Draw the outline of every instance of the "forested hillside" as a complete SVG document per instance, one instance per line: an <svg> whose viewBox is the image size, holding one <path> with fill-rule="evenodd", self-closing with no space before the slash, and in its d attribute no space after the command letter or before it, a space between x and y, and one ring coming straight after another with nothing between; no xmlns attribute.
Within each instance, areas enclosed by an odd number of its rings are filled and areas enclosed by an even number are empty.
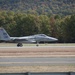
<svg viewBox="0 0 75 75"><path fill-rule="evenodd" d="M70 15L75 13L75 0L0 0L0 10L9 10L7 11L11 10L9 11L23 12L34 14L58 14L63 15L61 14L66 15Z"/></svg>

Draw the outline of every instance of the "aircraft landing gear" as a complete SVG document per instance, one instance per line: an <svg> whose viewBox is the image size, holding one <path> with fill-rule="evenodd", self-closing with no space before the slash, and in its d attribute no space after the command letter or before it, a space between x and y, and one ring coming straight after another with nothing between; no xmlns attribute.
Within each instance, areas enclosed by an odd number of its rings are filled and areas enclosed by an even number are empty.
<svg viewBox="0 0 75 75"><path fill-rule="evenodd" d="M36 46L39 46L37 43Z"/></svg>
<svg viewBox="0 0 75 75"><path fill-rule="evenodd" d="M39 44L38 41L36 45L38 48Z"/></svg>
<svg viewBox="0 0 75 75"><path fill-rule="evenodd" d="M18 47L22 47L24 45L22 43L18 43L17 46Z"/></svg>

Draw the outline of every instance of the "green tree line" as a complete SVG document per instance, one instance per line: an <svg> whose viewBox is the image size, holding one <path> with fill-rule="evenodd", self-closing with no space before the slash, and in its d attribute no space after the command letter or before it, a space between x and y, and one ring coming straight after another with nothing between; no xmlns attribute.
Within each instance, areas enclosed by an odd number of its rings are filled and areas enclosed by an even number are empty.
<svg viewBox="0 0 75 75"><path fill-rule="evenodd" d="M0 27L4 27L6 29L10 36L25 36L37 34L46 34L46 35L54 37L59 39L59 42L75 42L75 15L73 15L62 17L59 15L53 15L49 16L45 15L34 15L30 14L20 13L11 12L1 11L0 14Z"/></svg>

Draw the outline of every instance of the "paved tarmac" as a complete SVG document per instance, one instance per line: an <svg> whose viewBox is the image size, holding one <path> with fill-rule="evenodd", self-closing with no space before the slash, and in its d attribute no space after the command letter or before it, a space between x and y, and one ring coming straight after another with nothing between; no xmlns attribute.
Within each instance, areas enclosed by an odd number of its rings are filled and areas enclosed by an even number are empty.
<svg viewBox="0 0 75 75"><path fill-rule="evenodd" d="M28 58L24 57L0 57L0 66L30 66L37 65L35 66L42 65L44 66L45 65L49 66L47 65L62 65L63 63L63 65L67 64L71 65L69 64L74 64L75 66L75 57L49 57L51 58L47 57L26 57ZM9 50L17 49L21 49L25 48L23 49L27 48L31 48L29 49L33 48L31 49L38 48L46 48L44 49L49 48L56 48L54 49L58 48L62 49L65 48L63 49L67 48L68 49L69 47L70 50L73 49L75 50L75 46L38 46L40 47L32 46L25 46L23 47L0 47L0 50L4 50L8 49L6 50L10 49Z"/></svg>
<svg viewBox="0 0 75 75"><path fill-rule="evenodd" d="M37 65L35 66L41 65L45 66L45 65L49 66L47 65L64 65L68 64L69 65L74 64L75 66L75 58L73 57L68 57L70 58L66 57L49 57L51 58L47 57L34 57L36 58L32 57L27 57L29 58L21 57L0 57L0 66L30 66Z"/></svg>
<svg viewBox="0 0 75 75"><path fill-rule="evenodd" d="M0 49L2 49L9 48L7 49L12 48L51 48L49 47L54 48L75 48L75 46L27 46L19 47L13 46L7 47L9 46L2 46L4 47L0 47Z"/></svg>

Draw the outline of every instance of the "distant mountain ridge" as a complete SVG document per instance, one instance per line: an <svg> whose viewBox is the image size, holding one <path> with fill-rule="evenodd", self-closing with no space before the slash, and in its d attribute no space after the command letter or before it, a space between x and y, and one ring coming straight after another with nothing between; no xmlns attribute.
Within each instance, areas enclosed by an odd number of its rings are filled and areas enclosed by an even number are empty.
<svg viewBox="0 0 75 75"><path fill-rule="evenodd" d="M25 13L39 14L62 14L67 15L74 14L75 12L75 0L0 0L0 10L14 11L17 12L15 11L27 12Z"/></svg>

